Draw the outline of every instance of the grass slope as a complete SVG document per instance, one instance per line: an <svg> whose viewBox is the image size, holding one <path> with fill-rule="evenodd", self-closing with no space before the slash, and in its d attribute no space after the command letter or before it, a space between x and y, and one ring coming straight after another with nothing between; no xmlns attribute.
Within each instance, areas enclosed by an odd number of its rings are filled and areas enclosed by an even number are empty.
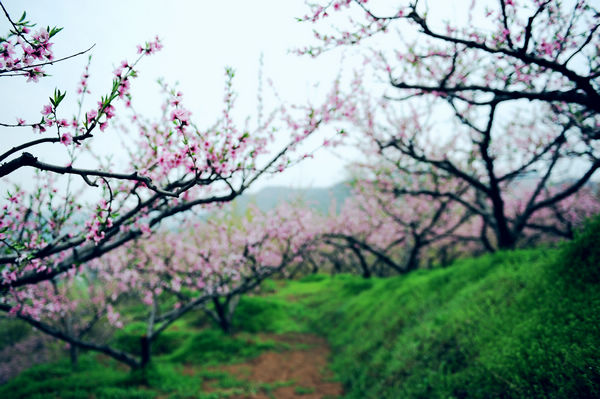
<svg viewBox="0 0 600 399"><path fill-rule="evenodd" d="M412 273L406 276L384 279L362 280L354 276L310 277L303 282L290 284L276 295L303 303L314 329L327 337L335 354L332 365L345 386L348 398L488 398L492 397L529 398L539 397L576 398L600 397L600 256L597 241L600 236L600 218L575 240L561 249L502 252L478 258L459 261L450 268Z"/></svg>

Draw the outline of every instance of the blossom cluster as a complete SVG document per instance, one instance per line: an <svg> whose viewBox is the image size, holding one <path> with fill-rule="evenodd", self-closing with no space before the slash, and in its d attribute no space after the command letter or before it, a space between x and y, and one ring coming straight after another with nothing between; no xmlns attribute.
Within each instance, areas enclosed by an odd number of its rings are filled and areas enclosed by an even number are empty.
<svg viewBox="0 0 600 399"><path fill-rule="evenodd" d="M9 32L0 43L0 75L21 75L26 77L28 82L38 82L40 77L46 76L42 66L54 60L54 55L52 49L53 43L49 40L62 29L60 28L40 28L34 32L32 29L34 25L25 19L26 15L25 12L20 20L13 22L14 29Z"/></svg>

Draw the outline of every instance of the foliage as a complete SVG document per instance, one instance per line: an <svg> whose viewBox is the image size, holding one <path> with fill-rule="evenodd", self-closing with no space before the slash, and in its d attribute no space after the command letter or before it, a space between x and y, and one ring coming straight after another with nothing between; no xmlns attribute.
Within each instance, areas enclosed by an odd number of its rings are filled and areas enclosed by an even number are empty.
<svg viewBox="0 0 600 399"><path fill-rule="evenodd" d="M306 327L300 322L296 320L302 313L302 308L293 303L280 299L269 297L246 296L241 299L236 312L235 327L241 331L245 331L253 333L264 332L284 333L291 332L306 331Z"/></svg>
<svg viewBox="0 0 600 399"><path fill-rule="evenodd" d="M144 370L130 371L116 361L105 356L89 352L82 355L79 364L74 368L65 358L57 362L34 366L0 388L0 397L22 398L39 397L59 397L74 398L94 396L100 398L152 398L162 394L171 398L190 398L212 399L228 397L233 394L255 394L259 392L268 394L274 389L281 386L294 385L293 381L282 381L266 384L237 378L228 373L210 367L225 364L242 362L259 355L266 350L287 350L289 345L264 339L244 332L231 337L218 330L207 328L204 324L200 330L196 325L202 313L194 312L181 319L157 339L157 344L163 346L152 365ZM276 313L281 317L272 320L274 324L269 330L273 331L279 323L291 320L286 312L276 305L281 299L265 299L253 308ZM122 343L127 343L127 337L135 337L144 327L140 324L133 323L117 333L114 339ZM214 392L203 392L209 384Z"/></svg>
<svg viewBox="0 0 600 399"><path fill-rule="evenodd" d="M600 283L600 248L597 244L600 236L600 214L595 217L590 219L583 229L577 232L574 240L564 247L562 256L563 262L563 268L559 270L560 274L570 278L581 280L581 282Z"/></svg>

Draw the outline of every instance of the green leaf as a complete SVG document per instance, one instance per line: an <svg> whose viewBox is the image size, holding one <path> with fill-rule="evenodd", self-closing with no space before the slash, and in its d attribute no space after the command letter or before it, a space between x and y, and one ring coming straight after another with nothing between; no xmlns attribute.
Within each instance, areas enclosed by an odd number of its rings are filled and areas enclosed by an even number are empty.
<svg viewBox="0 0 600 399"><path fill-rule="evenodd" d="M67 92L61 93L61 91L56 88L54 92L54 94L53 99L51 96L50 100L51 104L56 108L61 102L64 98Z"/></svg>
<svg viewBox="0 0 600 399"><path fill-rule="evenodd" d="M62 27L58 28L59 27L54 27L50 30L49 31L49 37L51 38L58 33L64 29Z"/></svg>

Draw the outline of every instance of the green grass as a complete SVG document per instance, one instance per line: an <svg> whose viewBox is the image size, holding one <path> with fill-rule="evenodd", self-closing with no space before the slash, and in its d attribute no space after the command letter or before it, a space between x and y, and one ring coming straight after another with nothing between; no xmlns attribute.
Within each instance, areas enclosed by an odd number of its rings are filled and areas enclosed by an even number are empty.
<svg viewBox="0 0 600 399"><path fill-rule="evenodd" d="M233 322L234 328L238 331L244 331L252 333L263 332L280 333L301 332L305 332L309 329L302 320L302 314L305 310L303 306L294 303L287 300L271 296L267 297L256 296L252 297L247 296L241 298L235 313Z"/></svg>
<svg viewBox="0 0 600 399"><path fill-rule="evenodd" d="M235 336L228 336L218 330L208 329L193 335L181 345L171 354L162 359L175 363L198 364L208 365L217 364L236 363L256 356L266 350L273 350L279 346L274 342L269 340L264 341L254 336L246 334L239 334Z"/></svg>
<svg viewBox="0 0 600 399"><path fill-rule="evenodd" d="M155 342L153 363L145 372L129 372L114 361L92 353L84 353L75 371L66 359L33 367L0 388L0 397L21 398L151 398L155 397L212 399L260 392L270 397L278 386L291 385L297 394L311 394L311 388L295 385L293 381L259 384L206 366L243 362L268 350L287 350L291 346L260 337L260 333L314 332L325 336L331 344L333 356L331 366L349 398L583 398L600 397L600 248L600 218L596 218L576 239L560 248L512 251L458 261L450 268L417 271L404 276L366 280L352 275L312 275L284 285L269 280L261 296L246 296L240 302L234 319L235 335L228 337L215 328L207 328L206 318L200 313L191 314L176 323ZM115 336L114 341L121 348L135 351L144 326L133 323ZM19 332L17 328L4 334L8 339ZM208 385L212 392L202 392Z"/></svg>
<svg viewBox="0 0 600 399"><path fill-rule="evenodd" d="M310 309L305 315L313 329L327 337L334 350L333 368L344 384L348 398L441 398L537 397L580 398L600 397L600 280L599 276L600 258L597 241L600 236L600 219L596 219L576 240L560 249L544 249L501 252L479 258L459 261L450 268L415 272L405 276L365 281L357 276L314 277L289 284L276 295L295 301Z"/></svg>
<svg viewBox="0 0 600 399"><path fill-rule="evenodd" d="M302 395L311 394L315 392L315 388L311 387L296 386L294 389L294 392L299 395Z"/></svg>
<svg viewBox="0 0 600 399"><path fill-rule="evenodd" d="M153 398L159 395L168 395L173 398L221 398L236 394L243 394L254 392L270 392L277 384L258 384L244 380L239 380L226 373L207 369L207 367L222 364L241 362L258 355L264 351L285 349L284 345L246 333L238 334L234 336L226 336L220 331L208 328L199 330L179 324L179 331L167 331L155 346L153 362L145 372L137 371L132 373L127 368L113 360L94 353L84 353L80 358L78 366L74 369L66 358L57 362L35 366L0 387L0 398L89 398L92 394L97 398ZM130 345L134 351L139 340L138 330L140 326L134 324L118 334L115 340L123 347ZM209 382L218 388L215 392L203 394L203 386L204 382ZM194 374L190 375L183 372L184 367L194 370Z"/></svg>

